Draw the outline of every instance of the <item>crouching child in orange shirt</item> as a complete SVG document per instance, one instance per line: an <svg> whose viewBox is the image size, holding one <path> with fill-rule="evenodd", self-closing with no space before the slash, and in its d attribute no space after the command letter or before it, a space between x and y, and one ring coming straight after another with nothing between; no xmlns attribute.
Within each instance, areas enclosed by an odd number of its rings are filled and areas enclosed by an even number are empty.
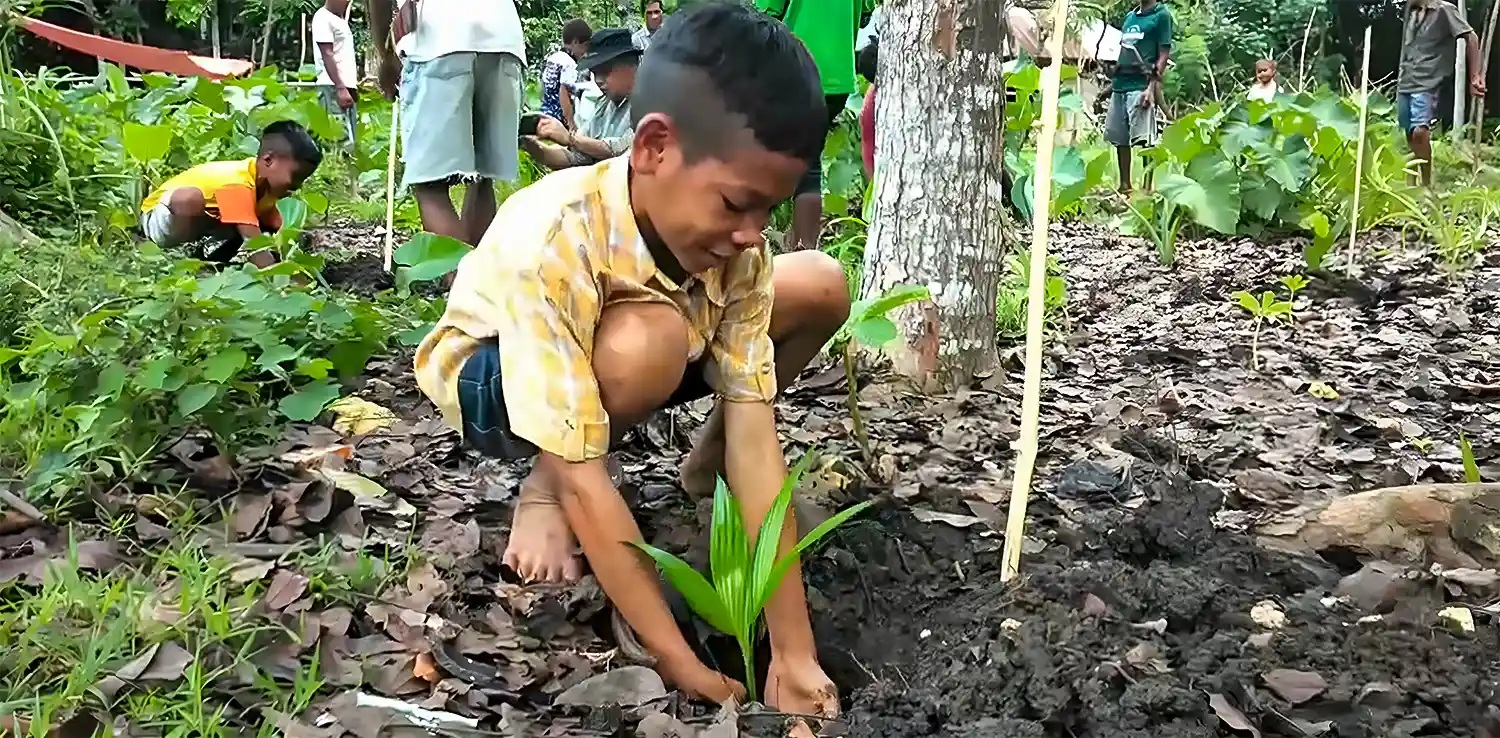
<svg viewBox="0 0 1500 738"><path fill-rule="evenodd" d="M322 159L318 145L304 128L291 120L270 124L262 134L257 155L251 159L205 163L187 170L161 184L142 202L140 226L144 236L162 247L182 246L204 239L212 239L198 255L208 261L227 262L235 256L247 239L279 229L282 221L275 203L299 187L316 170ZM249 260L262 269L279 261L273 252L264 250L249 255Z"/></svg>
<svg viewBox="0 0 1500 738"><path fill-rule="evenodd" d="M576 545L616 608L637 634L666 679L690 694L716 701L743 693L743 686L699 661L672 617L652 562L628 544L641 540L640 530L605 466L611 444L658 409L712 395L718 400L702 436L681 468L688 493L709 495L720 471L738 500L752 542L787 475L772 408L779 388L791 383L845 321L850 308L845 276L839 262L816 249L772 257L763 236L774 205L791 197L826 135L827 112L816 68L806 49L779 20L734 4L708 3L672 16L655 36L640 65L631 103L634 133L628 155L555 173L507 198L480 244L459 265L444 316L416 352L415 371L419 385L470 443L489 456L537 459L521 489L504 561L527 580L569 580L580 576ZM765 694L769 703L788 713L833 715L838 709L836 689L817 661L800 566L792 565L765 610L772 651ZM783 556L796 544L796 521L789 514L779 542Z"/></svg>

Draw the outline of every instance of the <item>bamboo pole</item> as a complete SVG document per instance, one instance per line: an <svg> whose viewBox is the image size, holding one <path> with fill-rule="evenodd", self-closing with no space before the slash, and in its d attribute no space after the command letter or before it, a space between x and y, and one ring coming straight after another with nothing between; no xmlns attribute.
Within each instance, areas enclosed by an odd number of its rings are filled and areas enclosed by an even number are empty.
<svg viewBox="0 0 1500 738"><path fill-rule="evenodd" d="M394 206L395 176L397 156L397 148L399 144L399 119L400 103L392 103L392 118L388 148L388 163L386 195L387 204L386 211L386 228L383 260L384 270L388 273L392 272L393 268L394 234Z"/></svg>
<svg viewBox="0 0 1500 738"><path fill-rule="evenodd" d="M1481 47L1480 76L1488 82L1488 68L1493 48L1497 21L1500 21L1500 1L1491 3L1490 13L1484 31ZM1479 143L1483 141L1484 117L1486 110L1487 92L1485 96L1476 97L1474 109L1470 112L1474 131L1474 143Z"/></svg>
<svg viewBox="0 0 1500 738"><path fill-rule="evenodd" d="M1367 26L1365 33L1360 85L1358 137L1353 200L1351 204L1349 246L1349 252L1346 256L1349 264L1353 264L1358 226L1358 218L1362 185L1363 164L1367 123L1368 103L1369 70L1372 26Z"/></svg>
<svg viewBox="0 0 1500 738"><path fill-rule="evenodd" d="M1047 252L1054 145L1057 132L1062 60L1069 0L1059 0L1053 5L1054 27L1047 43L1051 62L1042 72L1041 80L1043 125L1039 136L1033 178L1033 228L1030 260L1025 371L1020 437L1017 444L1017 460L1009 506L1001 579L1006 583L1018 575L1029 493L1038 450L1039 404L1041 385Z"/></svg>

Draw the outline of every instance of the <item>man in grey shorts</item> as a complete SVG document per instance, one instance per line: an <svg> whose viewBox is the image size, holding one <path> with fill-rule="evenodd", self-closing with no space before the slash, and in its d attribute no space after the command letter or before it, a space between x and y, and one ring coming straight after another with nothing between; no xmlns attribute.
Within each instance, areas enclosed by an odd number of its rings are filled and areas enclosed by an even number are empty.
<svg viewBox="0 0 1500 738"><path fill-rule="evenodd" d="M1168 9L1155 0L1141 0L1138 7L1127 14L1122 27L1121 47L1114 73L1105 130L1106 141L1116 147L1119 172L1119 189L1122 194L1130 194L1132 186L1132 146L1154 146L1157 138L1156 107L1162 76L1166 69L1171 47L1172 19Z"/></svg>
<svg viewBox="0 0 1500 738"><path fill-rule="evenodd" d="M391 78L392 40L404 62L400 76L401 115L404 171L403 184L413 190L425 230L476 245L496 213L495 180L515 181L519 174L518 138L526 44L514 0L401 0L389 36L374 28L378 54L382 57L381 81L387 95L394 95ZM392 0L371 0L371 18L390 18ZM454 209L449 190L459 181L468 185L461 212Z"/></svg>

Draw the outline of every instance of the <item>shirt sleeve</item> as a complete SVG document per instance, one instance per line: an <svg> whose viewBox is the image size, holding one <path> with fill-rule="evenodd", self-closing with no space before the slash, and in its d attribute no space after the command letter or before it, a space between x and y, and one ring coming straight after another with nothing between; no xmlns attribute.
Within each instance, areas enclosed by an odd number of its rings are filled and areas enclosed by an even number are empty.
<svg viewBox="0 0 1500 738"><path fill-rule="evenodd" d="M1170 49L1172 45L1173 25L1173 20L1170 12L1164 8L1158 26L1159 45L1163 48ZM1156 59L1151 60L1146 60L1148 64L1155 65Z"/></svg>
<svg viewBox="0 0 1500 738"><path fill-rule="evenodd" d="M334 30L329 20L324 13L315 13L310 25L311 38L314 43L335 43L336 41Z"/></svg>
<svg viewBox="0 0 1500 738"><path fill-rule="evenodd" d="M773 267L766 249L744 253L731 264L726 273L724 314L709 350L715 367L709 382L721 397L732 402L772 402L776 396L777 386L774 364L774 348L769 332L773 300Z"/></svg>
<svg viewBox="0 0 1500 738"><path fill-rule="evenodd" d="M1456 7L1448 3L1439 4L1453 37L1456 38L1463 36L1473 31L1472 27L1458 12Z"/></svg>
<svg viewBox="0 0 1500 738"><path fill-rule="evenodd" d="M254 188L243 184L233 184L220 187L213 194L219 213L219 221L226 224L259 226L260 221L256 209L256 197Z"/></svg>

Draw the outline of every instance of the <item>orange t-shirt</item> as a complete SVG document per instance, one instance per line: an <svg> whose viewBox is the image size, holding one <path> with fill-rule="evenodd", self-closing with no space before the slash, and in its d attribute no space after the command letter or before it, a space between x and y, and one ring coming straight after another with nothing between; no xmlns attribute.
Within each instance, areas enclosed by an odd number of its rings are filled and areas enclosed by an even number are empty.
<svg viewBox="0 0 1500 738"><path fill-rule="evenodd" d="M255 158L245 160L212 162L196 166L169 179L156 188L142 203L141 211L146 212L158 205L169 192L180 187L195 187L203 193L206 210L220 222L233 225L260 225L262 214L275 213L276 198L269 195L256 202L256 175Z"/></svg>

